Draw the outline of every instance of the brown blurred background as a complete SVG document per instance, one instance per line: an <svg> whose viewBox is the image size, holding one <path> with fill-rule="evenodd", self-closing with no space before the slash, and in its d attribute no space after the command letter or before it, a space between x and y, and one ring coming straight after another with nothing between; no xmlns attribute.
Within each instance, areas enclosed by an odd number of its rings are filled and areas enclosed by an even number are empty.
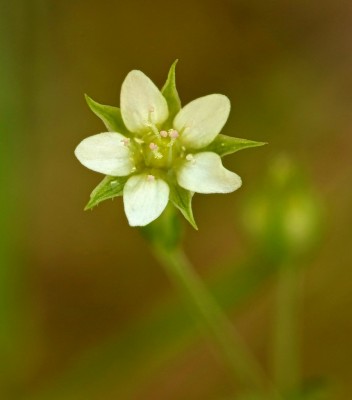
<svg viewBox="0 0 352 400"><path fill-rule="evenodd" d="M137 230L127 226L121 199L106 202L91 212L82 212L90 193L102 177L82 167L74 157L73 149L85 137L105 130L103 125L90 111L84 101L83 93L104 104L118 105L121 82L131 69L141 69L159 86L163 85L170 64L178 57L177 84L183 105L197 97L216 92L226 94L232 101L232 112L223 134L269 142L268 146L239 153L225 160L225 165L239 174L245 182L241 190L230 195L195 196L194 211L200 229L198 233L187 227L186 251L205 280L249 261L254 246L241 225L243 204L264 182L268 170L278 155L285 153L300 167L324 205L322 228L319 234L319 246L305 261L306 272L302 289L302 373L305 378L325 376L332 394L330 398L345 400L352 396L352 288L351 217L352 43L352 2L343 0L297 1L222 0L137 1L2 0L0 7L1 74L0 115L1 196L0 351L1 390L3 399L156 399L223 399L231 394L231 384L224 368L202 338L169 341L157 353L158 343L175 328L164 318L157 328L158 336L138 336L139 326L145 326L165 304L178 304L177 296ZM270 364L271 322L273 318L275 280L270 278L238 309L229 311L245 338L269 370ZM179 313L187 315L181 305ZM137 342L143 350L134 349Z"/></svg>

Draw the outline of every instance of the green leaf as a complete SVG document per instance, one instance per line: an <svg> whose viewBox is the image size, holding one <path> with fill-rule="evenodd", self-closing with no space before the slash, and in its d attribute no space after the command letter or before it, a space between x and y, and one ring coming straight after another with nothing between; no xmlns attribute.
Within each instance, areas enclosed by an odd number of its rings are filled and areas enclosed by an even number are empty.
<svg viewBox="0 0 352 400"><path fill-rule="evenodd" d="M186 219L192 226L194 229L199 230L193 216L192 205L192 198L194 193L182 188L175 183L171 185L169 182L170 190L170 199L174 206L178 208Z"/></svg>
<svg viewBox="0 0 352 400"><path fill-rule="evenodd" d="M209 151L214 152L222 157L223 156L234 153L238 151L246 148L262 146L268 143L263 142L259 142L238 138L228 136L219 134L212 143L205 148L201 151Z"/></svg>
<svg viewBox="0 0 352 400"><path fill-rule="evenodd" d="M103 105L95 101L85 94L85 98L88 105L95 115L97 115L103 122L108 130L112 132L117 132L129 136L130 134L124 125L122 117L120 108L107 105Z"/></svg>
<svg viewBox="0 0 352 400"><path fill-rule="evenodd" d="M169 112L169 117L167 121L168 124L171 124L174 118L181 108L181 102L176 88L175 73L175 68L178 61L177 59L170 68L166 82L163 87L161 91L163 95L167 101Z"/></svg>
<svg viewBox="0 0 352 400"><path fill-rule="evenodd" d="M111 199L118 196L122 196L124 186L128 178L129 177L118 177L106 176L91 193L89 201L85 208L85 210L91 209L97 205L104 200Z"/></svg>

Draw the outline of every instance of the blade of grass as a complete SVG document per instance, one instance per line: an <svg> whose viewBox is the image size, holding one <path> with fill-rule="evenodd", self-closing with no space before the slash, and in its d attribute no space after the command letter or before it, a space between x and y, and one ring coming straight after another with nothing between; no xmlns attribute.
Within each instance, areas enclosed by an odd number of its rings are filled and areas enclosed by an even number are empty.
<svg viewBox="0 0 352 400"><path fill-rule="evenodd" d="M283 265L278 272L276 307L276 318L273 337L273 361L275 381L278 386L283 393L288 393L301 385L299 367L300 363L299 356L299 317L300 295L301 278L300 269L295 265L289 264Z"/></svg>
<svg viewBox="0 0 352 400"><path fill-rule="evenodd" d="M20 374L22 353L20 349L22 326L24 319L22 296L22 275L23 271L20 258L20 253L16 247L21 235L22 210L19 200L22 194L22 187L21 182L23 178L20 172L19 161L23 158L21 137L19 136L24 130L23 90L20 77L20 65L22 37L23 18L20 1L2 3L0 17L0 45L2 57L0 65L0 108L1 112L0 125L0 178L1 186L0 207L0 344L0 398L9 398L15 389ZM12 23L17 20L16 26Z"/></svg>

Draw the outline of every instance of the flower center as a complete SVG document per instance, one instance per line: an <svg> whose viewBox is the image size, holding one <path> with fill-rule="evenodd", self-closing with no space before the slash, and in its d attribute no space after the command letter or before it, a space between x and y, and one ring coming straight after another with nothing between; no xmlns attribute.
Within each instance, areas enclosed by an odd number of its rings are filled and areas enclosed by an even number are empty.
<svg viewBox="0 0 352 400"><path fill-rule="evenodd" d="M135 137L131 139L122 139L124 146L129 147L130 151L132 164L135 166L131 172L139 173L143 172L148 174L148 180L151 180L154 175L161 177L171 173L183 161L194 162L192 154L187 154L186 149L182 144L180 138L180 134L176 129L160 130L151 122L146 123L149 129L143 136Z"/></svg>
<svg viewBox="0 0 352 400"><path fill-rule="evenodd" d="M143 163L145 168L168 170L172 168L176 159L180 157L183 151L178 139L179 139L179 134L177 130L173 129L167 130L169 131L163 130L159 131L154 125L148 124L150 131L145 134L142 140L139 141L139 161Z"/></svg>

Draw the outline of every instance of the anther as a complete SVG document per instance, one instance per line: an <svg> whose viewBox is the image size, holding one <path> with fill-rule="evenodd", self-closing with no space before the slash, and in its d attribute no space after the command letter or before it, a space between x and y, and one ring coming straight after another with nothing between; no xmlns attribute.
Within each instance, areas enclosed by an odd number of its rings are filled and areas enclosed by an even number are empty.
<svg viewBox="0 0 352 400"><path fill-rule="evenodd" d="M154 123L155 117L154 111L155 111L154 107L152 106L150 106L148 112L148 118L147 125L152 124Z"/></svg>
<svg viewBox="0 0 352 400"><path fill-rule="evenodd" d="M150 182L154 181L155 179L156 178L152 175L147 175L147 181Z"/></svg>
<svg viewBox="0 0 352 400"><path fill-rule="evenodd" d="M179 134L177 130L171 129L169 132L169 137L173 139L177 139L179 136Z"/></svg>
<svg viewBox="0 0 352 400"><path fill-rule="evenodd" d="M151 143L150 142L149 147L152 151L154 151L158 150L158 145L155 144L155 143Z"/></svg>
<svg viewBox="0 0 352 400"><path fill-rule="evenodd" d="M172 147L174 144L176 140L179 136L179 135L178 131L174 130L175 129L170 129L169 132L169 136L171 140L170 141L168 145L168 147Z"/></svg>
<svg viewBox="0 0 352 400"><path fill-rule="evenodd" d="M181 130L181 132L182 134L189 130L191 128L192 124L187 124L189 125L185 125Z"/></svg>
<svg viewBox="0 0 352 400"><path fill-rule="evenodd" d="M163 130L161 131L160 132L160 136L164 138L166 138L168 135L167 131Z"/></svg>
<svg viewBox="0 0 352 400"><path fill-rule="evenodd" d="M192 154L187 154L186 156L186 160L189 161L194 161L194 158Z"/></svg>
<svg viewBox="0 0 352 400"><path fill-rule="evenodd" d="M149 146L150 150L153 152L154 156L156 159L160 159L163 158L163 155L158 151L159 147L154 143L150 143Z"/></svg>
<svg viewBox="0 0 352 400"><path fill-rule="evenodd" d="M128 146L130 143L130 139L129 138L125 138L120 141L125 145L123 146Z"/></svg>

